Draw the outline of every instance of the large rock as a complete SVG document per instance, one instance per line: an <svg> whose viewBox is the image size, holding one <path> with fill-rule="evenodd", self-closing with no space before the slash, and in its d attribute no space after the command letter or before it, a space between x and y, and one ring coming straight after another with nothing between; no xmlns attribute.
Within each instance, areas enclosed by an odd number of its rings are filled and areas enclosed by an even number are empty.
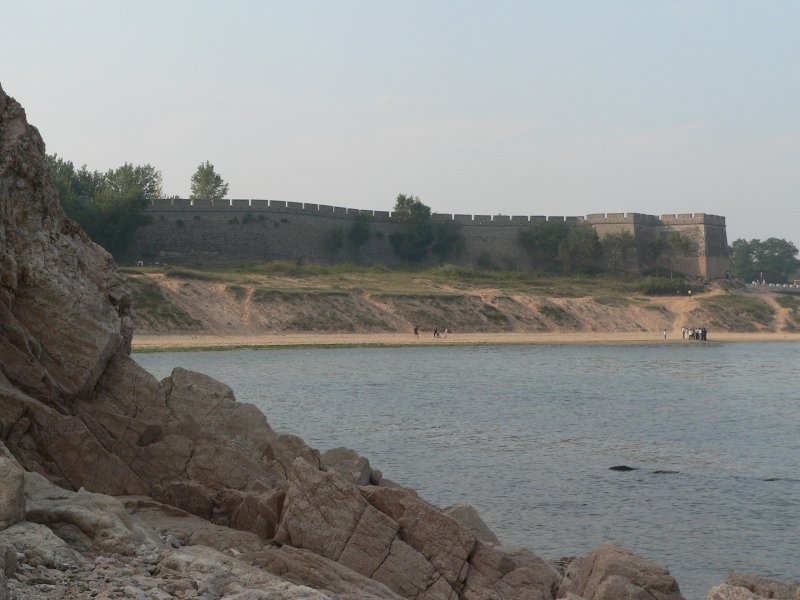
<svg viewBox="0 0 800 600"><path fill-rule="evenodd" d="M731 571L727 576L725 582L728 586L743 588L757 596L778 600L800 600L800 580L781 580L769 579L758 576L743 573L735 571Z"/></svg>
<svg viewBox="0 0 800 600"><path fill-rule="evenodd" d="M468 568L468 560L474 549L477 541L474 535L463 527L455 520L423 500L415 493L405 489L368 486L361 489L364 495L371 505L397 522L401 529L401 539L428 559L437 570L457 592L462 591Z"/></svg>
<svg viewBox="0 0 800 600"><path fill-rule="evenodd" d="M665 567L656 564L636 555L629 551L612 545L606 544L590 552L581 563L578 571L571 579L570 590L559 589L559 596L563 596L568 591L589 600L615 600L621 597L643 600L683 600L677 582Z"/></svg>
<svg viewBox="0 0 800 600"><path fill-rule="evenodd" d="M478 542L470 563L463 600L548 600L553 599L561 579L554 568L528 550L521 548L510 548Z"/></svg>
<svg viewBox="0 0 800 600"><path fill-rule="evenodd" d="M13 549L16 553L24 555L26 563L34 566L43 565L54 569L65 570L77 566L81 558L80 554L74 550L62 539L46 526L29 522L22 522L0 532L0 544Z"/></svg>
<svg viewBox="0 0 800 600"><path fill-rule="evenodd" d="M37 130L27 123L24 109L0 89L0 272L2 276L0 283L0 363L5 376L14 386L31 396L49 403L65 406L75 397L87 397L112 356L129 350L132 332L129 289L107 252L91 242L78 226L64 215L46 163L44 144Z"/></svg>
<svg viewBox="0 0 800 600"><path fill-rule="evenodd" d="M366 485L371 483L372 470L368 459L359 455L356 451L342 447L327 450L321 457L323 466L334 470L338 473L345 479L357 485Z"/></svg>
<svg viewBox="0 0 800 600"><path fill-rule="evenodd" d="M296 585L279 578L264 570L204 546L194 546L169 551L159 565L161 572L176 577L199 580L204 584L204 593L211 597L220 597L244 592L248 590L256 590L267 592L269 598L277 600L331 600L330 596L308 587ZM365 600L371 596L364 595Z"/></svg>
<svg viewBox="0 0 800 600"><path fill-rule="evenodd" d="M86 551L91 550L140 557L155 563L160 557L160 542L151 530L137 518L130 515L121 501L110 496L83 491L74 492L57 487L38 474L26 473L27 520L49 526L72 546Z"/></svg>
<svg viewBox="0 0 800 600"><path fill-rule="evenodd" d="M0 456L0 531L24 519L25 511L24 476L24 471L15 460Z"/></svg>
<svg viewBox="0 0 800 600"><path fill-rule="evenodd" d="M491 544L498 545L500 542L494 533L481 518L475 508L470 504L459 503L446 508L443 512L454 519L465 528L471 532L479 540Z"/></svg>

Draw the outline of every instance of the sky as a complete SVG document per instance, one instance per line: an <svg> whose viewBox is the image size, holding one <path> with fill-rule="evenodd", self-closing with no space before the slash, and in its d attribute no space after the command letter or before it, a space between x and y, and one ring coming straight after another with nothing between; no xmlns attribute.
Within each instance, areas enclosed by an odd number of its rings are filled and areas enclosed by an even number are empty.
<svg viewBox="0 0 800 600"><path fill-rule="evenodd" d="M800 242L800 1L667 1L663 0L441 1L207 1L197 0L80 1L0 0L0 86L25 107L29 121L40 129L50 153L101 172L125 163L151 164L162 172L165 195L189 196L191 174L207 159L230 186L230 198L262 198L390 211L399 192L416 195L436 213L522 215L581 215L609 212L718 214L727 217L728 240L778 237Z"/></svg>

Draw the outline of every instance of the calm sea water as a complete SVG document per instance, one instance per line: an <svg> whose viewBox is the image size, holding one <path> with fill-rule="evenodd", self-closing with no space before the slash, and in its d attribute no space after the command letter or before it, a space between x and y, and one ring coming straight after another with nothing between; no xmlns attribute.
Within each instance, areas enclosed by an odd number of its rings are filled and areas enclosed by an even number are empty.
<svg viewBox="0 0 800 600"><path fill-rule="evenodd" d="M699 600L732 569L781 578L800 578L800 346L789 344L687 344L657 346L569 346L423 347L375 349L303 349L188 353L136 354L135 359L160 379L177 366L206 373L230 385L240 401L257 404L276 430L296 434L321 451L343 445L357 450L388 478L417 489L424 498L442 507L459 502L472 503L503 542L527 546L544 558L581 554L609 540L669 567L688 599ZM610 471L609 467L623 464L638 468L630 472Z"/></svg>

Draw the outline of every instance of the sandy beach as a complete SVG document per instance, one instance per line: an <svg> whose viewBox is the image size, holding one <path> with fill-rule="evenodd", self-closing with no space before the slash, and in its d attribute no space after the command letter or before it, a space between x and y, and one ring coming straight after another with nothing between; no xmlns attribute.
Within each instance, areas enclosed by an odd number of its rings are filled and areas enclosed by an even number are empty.
<svg viewBox="0 0 800 600"><path fill-rule="evenodd" d="M668 332L666 341L662 332L630 332L611 333L605 332L549 333L450 333L447 337L433 338L430 332L421 333L417 339L412 333L329 333L237 335L135 335L132 343L133 351L154 351L286 347L410 346L417 345L492 345L524 344L535 345L578 344L592 345L687 343L703 343L682 339L679 332ZM800 333L778 333L768 332L748 333L710 332L708 343L733 342L800 342Z"/></svg>

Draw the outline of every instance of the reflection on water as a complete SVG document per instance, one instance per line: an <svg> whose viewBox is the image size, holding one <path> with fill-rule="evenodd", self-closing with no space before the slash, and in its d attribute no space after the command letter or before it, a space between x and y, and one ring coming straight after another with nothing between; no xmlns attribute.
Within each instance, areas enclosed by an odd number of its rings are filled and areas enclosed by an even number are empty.
<svg viewBox="0 0 800 600"><path fill-rule="evenodd" d="M774 577L799 577L800 551L797 541L800 508L800 415L798 346L790 344L688 344L651 346L557 346L437 347L370 349L305 349L136 355L135 359L161 379L176 365L206 373L231 385L240 401L254 403L264 412L275 429L299 435L321 450L343 445L354 448L391 479L417 489L423 497L442 507L457 502L471 502L503 542L528 546L545 559L583 553L610 540L671 568L687 598L700 599L733 568ZM630 472L609 471L608 467L623 464L638 468Z"/></svg>

